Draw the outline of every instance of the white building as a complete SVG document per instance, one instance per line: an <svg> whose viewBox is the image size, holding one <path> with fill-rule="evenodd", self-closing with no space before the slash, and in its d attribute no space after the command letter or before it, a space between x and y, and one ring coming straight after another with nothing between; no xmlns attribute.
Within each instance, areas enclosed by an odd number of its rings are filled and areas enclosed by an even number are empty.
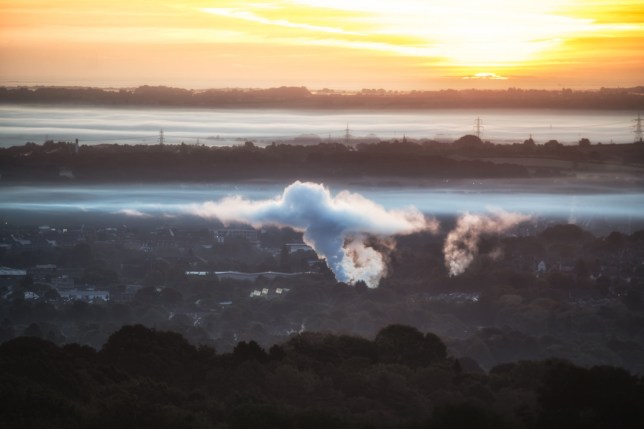
<svg viewBox="0 0 644 429"><path fill-rule="evenodd" d="M109 292L105 291L97 290L90 290L70 289L72 290L59 291L60 296L65 299L72 300L76 300L89 302L98 301L109 301L110 297Z"/></svg>

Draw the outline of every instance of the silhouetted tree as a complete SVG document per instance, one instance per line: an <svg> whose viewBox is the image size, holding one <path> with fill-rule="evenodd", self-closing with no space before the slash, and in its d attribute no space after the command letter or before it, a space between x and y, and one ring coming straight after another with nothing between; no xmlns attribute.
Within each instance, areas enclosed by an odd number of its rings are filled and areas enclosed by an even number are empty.
<svg viewBox="0 0 644 429"><path fill-rule="evenodd" d="M446 347L436 335L431 333L424 335L415 328L409 326L399 325L391 325L378 332L375 339L376 350L378 361L385 363L395 363L413 366L426 366L434 362L447 358Z"/></svg>
<svg viewBox="0 0 644 429"><path fill-rule="evenodd" d="M644 410L641 405L644 401L644 385L641 379L632 376L622 369L610 367L594 367L590 369L581 368L564 361L550 361L539 392L539 401L543 409L538 422L538 427L558 429L563 428L569 429L618 427L623 428L639 428L644 420Z"/></svg>
<svg viewBox="0 0 644 429"><path fill-rule="evenodd" d="M254 341L246 342L241 340L235 347L233 351L233 357L236 362L239 363L249 360L255 360L261 362L265 362L268 360L268 356L266 352Z"/></svg>
<svg viewBox="0 0 644 429"><path fill-rule="evenodd" d="M22 336L27 337L43 338L43 334L41 329L38 324L34 323L32 323L27 327L26 327L22 333Z"/></svg>

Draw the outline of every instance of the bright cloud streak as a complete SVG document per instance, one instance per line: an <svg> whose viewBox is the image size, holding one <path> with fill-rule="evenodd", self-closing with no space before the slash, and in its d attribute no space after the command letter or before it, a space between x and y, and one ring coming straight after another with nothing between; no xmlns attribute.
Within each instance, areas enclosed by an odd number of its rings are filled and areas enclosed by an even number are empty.
<svg viewBox="0 0 644 429"><path fill-rule="evenodd" d="M300 29L309 30L319 32L352 35L364 35L356 32L347 31L337 28L313 25L302 23L294 23L284 19L273 20L262 17L248 11L241 11L233 9L219 8L203 8L202 11L210 14L245 20L262 24L286 27Z"/></svg>
<svg viewBox="0 0 644 429"><path fill-rule="evenodd" d="M565 45L576 38L595 37L615 38L629 34L643 36L644 26L640 23L597 23L597 19L571 14L571 5L579 2L555 0L540 1L494 0L487 1L463 0L456 4L452 1L444 0L431 1L403 0L395 2L358 0L349 2L342 0L294 0L280 3L280 8L303 7L310 9L307 16L346 13L355 19L345 18L344 23L359 22L361 31L354 31L264 18L252 12L253 6L246 10L235 9L230 15L238 18L251 19L259 23L309 29L347 35L360 36L360 40L350 39L332 39L300 37L301 43L308 45L324 45L349 49L376 50L397 55L434 58L434 64L470 72L473 77L496 76L496 72L487 69L529 68L530 63L544 62L565 50Z"/></svg>

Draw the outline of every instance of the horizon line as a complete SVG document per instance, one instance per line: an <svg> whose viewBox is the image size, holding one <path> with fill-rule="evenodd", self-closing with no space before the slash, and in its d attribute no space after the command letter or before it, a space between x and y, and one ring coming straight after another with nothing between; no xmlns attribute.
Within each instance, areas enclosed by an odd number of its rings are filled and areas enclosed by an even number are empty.
<svg viewBox="0 0 644 429"><path fill-rule="evenodd" d="M337 93L359 93L365 91L383 91L387 94L392 93L430 92L451 91L462 92L467 91L490 92L497 92L513 90L555 92L563 90L577 92L598 92L604 90L625 90L644 89L644 82L640 84L631 86L609 86L574 88L565 86L548 88L510 86L503 88L478 88L474 87L464 88L445 87L430 89L423 89L419 88L413 89L366 88L354 89L339 89L326 87L314 88L303 85L285 85L254 87L239 86L217 87L197 87L173 86L166 84L142 84L125 86L105 85L47 84L9 84L0 82L0 88L13 89L25 88L30 89L52 88L63 89L90 89L113 90L128 90L137 89L142 87L179 89L198 92L212 90L234 90L257 91L272 89L291 88L303 88L314 93L318 93L327 91Z"/></svg>

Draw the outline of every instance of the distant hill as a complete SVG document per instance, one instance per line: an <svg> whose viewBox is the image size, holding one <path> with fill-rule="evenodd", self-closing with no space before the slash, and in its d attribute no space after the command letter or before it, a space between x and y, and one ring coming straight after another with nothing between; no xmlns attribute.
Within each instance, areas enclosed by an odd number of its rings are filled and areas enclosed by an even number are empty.
<svg viewBox="0 0 644 429"><path fill-rule="evenodd" d="M450 90L401 92L378 89L364 89L358 92L342 92L330 90L312 91L304 87L285 87L262 89L223 89L191 90L171 87L147 85L128 89L107 89L80 87L20 87L16 88L0 87L0 103L64 103L129 106L215 107L340 109L357 108L382 109L486 108L545 108L568 109L618 109L639 110L644 109L644 86L629 88L604 88L593 91L574 91L570 89L554 90L528 90L513 88L505 90Z"/></svg>

